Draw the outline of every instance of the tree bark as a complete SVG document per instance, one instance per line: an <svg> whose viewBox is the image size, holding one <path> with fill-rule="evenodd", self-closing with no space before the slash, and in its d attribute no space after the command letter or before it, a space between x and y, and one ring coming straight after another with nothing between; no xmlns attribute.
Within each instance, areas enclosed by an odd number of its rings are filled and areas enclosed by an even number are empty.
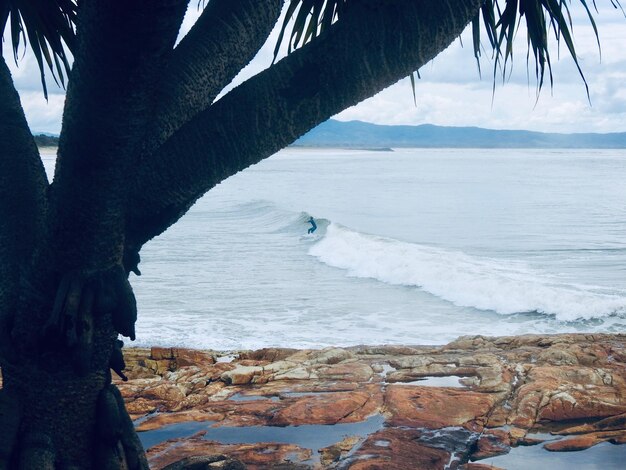
<svg viewBox="0 0 626 470"><path fill-rule="evenodd" d="M141 168L131 202L128 235L138 247L162 232L184 214L199 197L224 179L273 154L334 114L363 100L411 73L433 58L457 38L480 8L481 0L369 0L354 3L348 15L334 25L322 36L236 88L178 130Z"/></svg>
<svg viewBox="0 0 626 470"><path fill-rule="evenodd" d="M11 350L11 341L8 333L18 298L18 288L20 281L20 266L28 262L32 250L42 236L47 203L46 194L48 183L38 151L22 110L18 94L13 85L10 73L3 58L0 57L0 292L0 366L7 350Z"/></svg>
<svg viewBox="0 0 626 470"><path fill-rule="evenodd" d="M187 0L116 0L111 2L91 1L81 3L77 28L77 50L68 88L54 182L51 197L52 226L50 245L55 258L51 261L63 272L73 269L97 269L108 268L121 262L124 242L124 219L127 191L145 127L150 111L154 86L151 82L153 71L173 46L186 9ZM68 243L78 240L82 243Z"/></svg>
<svg viewBox="0 0 626 470"><path fill-rule="evenodd" d="M0 70L0 106L11 105L10 113L2 113L0 144L0 161L8 167L0 176L0 191L7 191L9 201L0 200L0 210L9 223L0 225L2 241L20 241L19 246L7 244L0 254L1 293L0 330L2 346L8 350L2 356L3 387L0 399L0 469L105 468L147 469L145 457L118 394L110 385L109 364L118 333L134 338L135 300L123 266L125 213L129 173L147 123L154 88L148 85L151 70L172 49L187 5L186 0L141 0L105 2L92 0L79 3L78 48L68 91L54 185L48 187L37 151L15 94L5 93L5 69ZM44 189L35 188L31 162L37 159ZM49 203L40 210L35 204L40 194ZM13 177L22 187L9 181Z"/></svg>
<svg viewBox="0 0 626 470"><path fill-rule="evenodd" d="M159 72L158 82L155 98L154 118L150 126L150 135L145 143L144 153L151 153L177 130L194 116L208 107L222 90L254 57L266 40L278 20L283 0L211 0L193 27L169 55L163 68Z"/></svg>

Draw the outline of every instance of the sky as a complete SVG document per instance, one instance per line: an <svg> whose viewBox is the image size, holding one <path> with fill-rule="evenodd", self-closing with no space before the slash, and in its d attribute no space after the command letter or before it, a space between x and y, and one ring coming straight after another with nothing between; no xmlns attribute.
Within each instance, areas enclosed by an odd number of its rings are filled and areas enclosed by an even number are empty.
<svg viewBox="0 0 626 470"><path fill-rule="evenodd" d="M602 50L601 58L592 28L577 1L573 4L574 38L580 64L589 85L590 101L587 96L584 84L572 60L562 45L559 61L556 47L552 48L554 83L553 90L547 82L537 101L533 65L530 65L530 79L527 74L525 32L517 38L512 72L504 84L500 76L493 93L493 64L488 54L483 54L481 78L474 58L470 31L466 30L461 38L420 70L421 78L416 81L416 105L408 77L369 99L338 114L335 118L341 120L360 120L379 124L404 125L434 124L445 126L473 126L495 129L523 129L547 132L626 132L626 18L622 12L611 7L609 0L598 0L599 11L595 16L599 31ZM44 99L34 56L27 53L17 64L7 59L32 131L59 133L65 92L49 80L49 101ZM242 71L225 91L271 65L278 31L277 27L251 64ZM192 1L181 31L181 37L190 29L200 13Z"/></svg>

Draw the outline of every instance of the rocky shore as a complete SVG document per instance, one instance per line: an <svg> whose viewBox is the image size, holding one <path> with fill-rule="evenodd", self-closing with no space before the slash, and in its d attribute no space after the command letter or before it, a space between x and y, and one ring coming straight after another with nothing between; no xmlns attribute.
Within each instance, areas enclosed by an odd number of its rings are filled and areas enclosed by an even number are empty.
<svg viewBox="0 0 626 470"><path fill-rule="evenodd" d="M506 457L492 457L531 447L536 458L559 457L555 452L576 451L578 457L607 445L626 443L626 335L566 334L550 336L464 337L441 347L405 346L368 346L315 350L269 349L223 353L173 348L125 349L128 382L116 382L136 423L153 469L160 469L188 457L211 456L209 468L288 469L337 468L357 470L370 469L462 469L506 468ZM620 461L626 460L626 446L617 448Z"/></svg>

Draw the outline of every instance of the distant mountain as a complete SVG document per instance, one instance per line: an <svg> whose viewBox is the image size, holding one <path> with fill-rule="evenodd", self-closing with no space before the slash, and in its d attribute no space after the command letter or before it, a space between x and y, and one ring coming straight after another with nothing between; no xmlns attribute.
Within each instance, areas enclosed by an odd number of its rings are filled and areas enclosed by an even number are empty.
<svg viewBox="0 0 626 470"><path fill-rule="evenodd" d="M596 134L592 133L564 134L509 130L493 130L474 127L445 127L432 125L404 126L379 125L358 121L343 122L331 119L323 123L306 134L295 142L295 146L354 148L418 147L429 148L626 148L626 132L622 133Z"/></svg>
<svg viewBox="0 0 626 470"><path fill-rule="evenodd" d="M38 147L54 147L58 146L59 137L55 135L46 133L42 133L34 135L35 142Z"/></svg>

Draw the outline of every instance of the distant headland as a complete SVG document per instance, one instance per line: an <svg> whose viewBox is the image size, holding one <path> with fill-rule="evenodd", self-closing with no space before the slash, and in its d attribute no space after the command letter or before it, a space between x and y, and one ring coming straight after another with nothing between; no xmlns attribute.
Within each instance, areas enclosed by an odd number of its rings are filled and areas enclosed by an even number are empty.
<svg viewBox="0 0 626 470"><path fill-rule="evenodd" d="M574 149L578 148L613 149L626 149L626 132L601 134L597 133L548 133L520 130L498 130L475 127L450 127L427 124L414 126L406 125L381 125L357 121L344 122L331 119L313 129L293 143L291 147L340 148L385 151L390 151L394 148L549 148ZM39 147L58 147L59 136L47 133L34 134L35 141Z"/></svg>
<svg viewBox="0 0 626 470"><path fill-rule="evenodd" d="M596 133L577 133L573 134L551 133L517 130L497 130L474 127L446 127L427 124L414 126L404 125L380 125L357 121L344 122L331 119L314 128L295 142L293 146L302 147L355 148L361 149L380 148L542 148L571 148L626 149L626 132L602 134Z"/></svg>
<svg viewBox="0 0 626 470"><path fill-rule="evenodd" d="M42 133L38 134L33 135L35 142L38 147L58 147L59 137L55 135L49 134L45 134Z"/></svg>

